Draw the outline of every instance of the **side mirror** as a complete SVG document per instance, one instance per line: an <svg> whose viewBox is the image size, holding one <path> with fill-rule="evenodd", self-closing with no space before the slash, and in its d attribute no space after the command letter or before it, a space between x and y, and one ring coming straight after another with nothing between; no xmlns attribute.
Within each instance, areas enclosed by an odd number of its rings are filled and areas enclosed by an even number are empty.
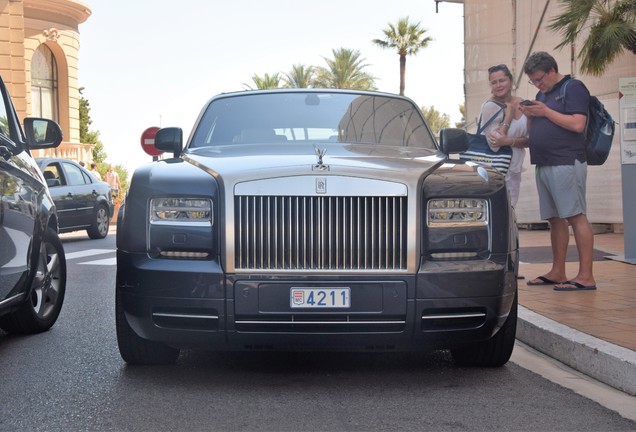
<svg viewBox="0 0 636 432"><path fill-rule="evenodd" d="M175 127L166 127L168 128L163 128L157 131L155 138L155 146L158 150L172 152L175 158L181 155L183 139L183 133L181 128Z"/></svg>
<svg viewBox="0 0 636 432"><path fill-rule="evenodd" d="M441 151L447 155L464 152L468 149L469 145L467 132L465 130L456 128L444 128L440 130L440 145Z"/></svg>
<svg viewBox="0 0 636 432"><path fill-rule="evenodd" d="M41 118L26 118L24 121L24 126L26 137L28 147L32 149L41 149L57 147L62 142L63 134L59 125L53 120Z"/></svg>

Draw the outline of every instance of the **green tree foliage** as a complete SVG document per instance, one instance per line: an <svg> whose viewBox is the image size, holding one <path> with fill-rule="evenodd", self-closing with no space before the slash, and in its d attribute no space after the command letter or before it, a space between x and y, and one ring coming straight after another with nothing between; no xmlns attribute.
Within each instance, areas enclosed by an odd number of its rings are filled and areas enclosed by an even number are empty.
<svg viewBox="0 0 636 432"><path fill-rule="evenodd" d="M285 73L283 79L285 88L308 88L313 85L315 70L314 66L306 66L302 64L293 65L291 71L287 73Z"/></svg>
<svg viewBox="0 0 636 432"><path fill-rule="evenodd" d="M90 131L89 127L92 123L90 116L90 104L88 100L84 98L82 94L84 87L79 88L80 96L79 106L80 128L80 141L85 144L92 144L92 156L93 160L97 165L97 170L105 182L107 172L110 164L106 162L107 156L104 145L99 138L99 131ZM118 172L122 188L122 192L120 196L124 197L124 193L128 188L128 171L121 165L117 165L114 169Z"/></svg>
<svg viewBox="0 0 636 432"><path fill-rule="evenodd" d="M436 110L433 105L430 108L422 107L420 109L434 135L438 136L440 129L444 128L448 128L450 125L450 116L447 114L443 114Z"/></svg>
<svg viewBox="0 0 636 432"><path fill-rule="evenodd" d="M578 55L581 60L581 71L588 74L600 76L615 59L627 49L636 54L636 0L560 0L562 12L554 18L548 28L561 34L561 42L555 48L559 49L575 42L581 34L588 34Z"/></svg>
<svg viewBox="0 0 636 432"><path fill-rule="evenodd" d="M414 24L409 21L409 17L401 18L395 25L388 22L388 28L383 30L384 35L384 39L375 39L371 41L376 45L385 49L392 49L396 50L399 56L400 68L399 67L400 77L400 83L399 94L404 96L405 84L406 55L416 55L421 48L426 48L433 39L424 35L428 30L420 28L420 22Z"/></svg>
<svg viewBox="0 0 636 432"><path fill-rule="evenodd" d="M263 77L256 74L252 75L252 80L256 86L255 89L271 89L280 88L281 78L279 73L276 73L270 76L268 73L265 73ZM255 90L251 86L247 84L243 84L246 89L251 90Z"/></svg>
<svg viewBox="0 0 636 432"><path fill-rule="evenodd" d="M90 117L90 104L88 100L84 98L83 94L84 86L79 89L80 96L79 107L80 126L79 124L80 134L80 142L93 145L92 150L92 158L97 164L104 162L107 156L102 143L99 137L99 131L90 131L89 127L92 123L92 119Z"/></svg>
<svg viewBox="0 0 636 432"><path fill-rule="evenodd" d="M360 51L344 48L332 49L333 59L324 58L328 67L316 67L316 77L314 83L314 87L342 89L375 90L375 77L363 70L369 65L364 63L365 59L359 57L361 56Z"/></svg>
<svg viewBox="0 0 636 432"><path fill-rule="evenodd" d="M79 90L80 97L79 104L79 118L80 122L79 126L80 136L80 141L83 143L90 143L87 140L87 136L89 132L89 128L92 122L90 118L90 105L87 99L83 98L83 93L84 87L80 87Z"/></svg>
<svg viewBox="0 0 636 432"><path fill-rule="evenodd" d="M459 110L461 115L462 116L460 121L455 123L455 127L458 128L465 128L466 126L466 113L465 104L460 104L458 107Z"/></svg>
<svg viewBox="0 0 636 432"><path fill-rule="evenodd" d="M96 136L96 141L93 146L92 151L92 156L93 160L99 165L104 163L107 157L107 153L105 151L103 143L98 139L99 135L99 132L95 132Z"/></svg>

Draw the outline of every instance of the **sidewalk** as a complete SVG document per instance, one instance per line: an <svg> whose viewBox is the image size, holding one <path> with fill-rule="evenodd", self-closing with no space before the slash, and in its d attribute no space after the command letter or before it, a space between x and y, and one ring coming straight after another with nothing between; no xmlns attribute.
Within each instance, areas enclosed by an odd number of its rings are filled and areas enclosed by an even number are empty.
<svg viewBox="0 0 636 432"><path fill-rule="evenodd" d="M520 230L520 274L526 278L519 280L519 302L520 306L517 336L519 340L577 370L631 395L636 395L636 265L603 258L612 255L624 255L624 234L612 233L596 234L594 271L598 289L594 291L568 292L555 292L552 286L528 286L526 282L549 271L551 266L550 233L546 230ZM573 253L568 255L567 273L572 278L578 270L577 256L574 247L574 239L570 236L570 247Z"/></svg>

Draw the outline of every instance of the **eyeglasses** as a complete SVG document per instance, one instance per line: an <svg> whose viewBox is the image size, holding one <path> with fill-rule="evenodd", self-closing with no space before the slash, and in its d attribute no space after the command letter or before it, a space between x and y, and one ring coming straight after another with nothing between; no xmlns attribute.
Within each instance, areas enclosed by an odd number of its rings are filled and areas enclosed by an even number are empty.
<svg viewBox="0 0 636 432"><path fill-rule="evenodd" d="M529 80L528 83L532 85L537 85L542 84L545 77L548 73L546 72L545 71L543 75L541 78L534 80Z"/></svg>
<svg viewBox="0 0 636 432"><path fill-rule="evenodd" d="M498 65L492 66L488 68L488 72L489 74L497 71L504 71L504 72L508 71L508 67L504 64L500 64Z"/></svg>

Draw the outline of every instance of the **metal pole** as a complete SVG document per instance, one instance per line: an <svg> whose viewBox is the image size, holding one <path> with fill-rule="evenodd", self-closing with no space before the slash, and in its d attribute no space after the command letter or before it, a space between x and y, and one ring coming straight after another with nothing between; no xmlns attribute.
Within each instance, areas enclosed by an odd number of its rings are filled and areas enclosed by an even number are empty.
<svg viewBox="0 0 636 432"><path fill-rule="evenodd" d="M530 43L528 51L524 60L524 64L530 55L537 37L549 5L550 0L546 0L544 8L539 21L535 30L531 43ZM523 74L523 66L522 66L515 84L515 88L518 88L521 79Z"/></svg>

